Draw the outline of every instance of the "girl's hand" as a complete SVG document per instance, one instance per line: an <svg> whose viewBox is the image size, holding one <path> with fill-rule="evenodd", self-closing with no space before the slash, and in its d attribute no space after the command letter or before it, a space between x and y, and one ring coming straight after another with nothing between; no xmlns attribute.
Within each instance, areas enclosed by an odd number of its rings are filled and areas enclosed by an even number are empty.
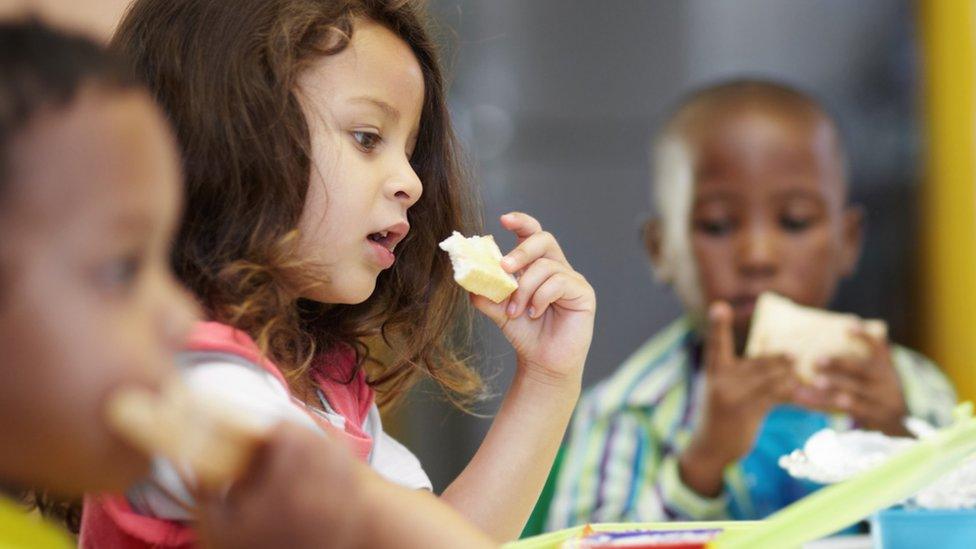
<svg viewBox="0 0 976 549"><path fill-rule="evenodd" d="M799 383L790 359L784 356L760 357L748 359L735 356L732 311L727 304L721 302L713 305L709 311L709 321L704 349L705 388L702 418L688 446L679 458L679 465L683 481L699 494L710 497L721 493L724 467L747 455L753 446L765 416L775 406L789 401Z"/></svg>
<svg viewBox="0 0 976 549"><path fill-rule="evenodd" d="M813 387L805 387L798 391L796 398L797 403L813 409L829 412L843 412L849 414L861 428L881 431L891 436L910 436L903 422L908 413L900 381L892 361L888 341L878 339L859 329L853 333L870 348L870 354L866 359L843 358L839 357L823 361L819 366Z"/></svg>
<svg viewBox="0 0 976 549"><path fill-rule="evenodd" d="M545 383L556 384L573 383L579 385L585 359L592 339L596 302L594 291L585 278L571 267L553 235L544 231L537 220L525 213L510 213L501 217L502 226L515 233L519 242L518 246L502 259L502 268L512 274L519 273L519 287L504 303L496 304L481 296L472 295L473 304L498 325L517 353L519 373Z"/></svg>

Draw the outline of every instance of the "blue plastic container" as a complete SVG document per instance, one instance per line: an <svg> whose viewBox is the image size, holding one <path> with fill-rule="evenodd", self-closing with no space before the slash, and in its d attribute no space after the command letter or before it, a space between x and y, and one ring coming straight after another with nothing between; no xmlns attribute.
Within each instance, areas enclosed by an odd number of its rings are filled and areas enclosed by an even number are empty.
<svg viewBox="0 0 976 549"><path fill-rule="evenodd" d="M932 510L893 508L879 512L873 516L871 529L875 549L976 549L976 510Z"/></svg>

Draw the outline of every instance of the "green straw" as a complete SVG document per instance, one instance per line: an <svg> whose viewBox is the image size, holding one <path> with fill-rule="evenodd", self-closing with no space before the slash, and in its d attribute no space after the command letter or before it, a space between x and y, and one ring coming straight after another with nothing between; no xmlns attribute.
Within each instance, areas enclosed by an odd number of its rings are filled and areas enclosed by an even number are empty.
<svg viewBox="0 0 976 549"><path fill-rule="evenodd" d="M827 536L856 523L872 513L903 501L958 466L976 453L976 420L972 416L972 404L968 402L956 408L956 420L951 426L903 451L881 465L847 481L827 487L774 514L757 528L747 531L726 531L709 544L710 549L776 549L795 546Z"/></svg>

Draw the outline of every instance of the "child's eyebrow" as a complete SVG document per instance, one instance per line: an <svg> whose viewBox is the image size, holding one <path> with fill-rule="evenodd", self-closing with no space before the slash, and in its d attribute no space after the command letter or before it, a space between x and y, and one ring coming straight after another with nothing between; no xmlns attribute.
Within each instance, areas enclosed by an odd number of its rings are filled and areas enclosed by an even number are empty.
<svg viewBox="0 0 976 549"><path fill-rule="evenodd" d="M775 193L776 198L783 200L795 199L805 199L819 201L823 201L824 199L823 193L816 190L804 188L792 188Z"/></svg>
<svg viewBox="0 0 976 549"><path fill-rule="evenodd" d="M390 104L380 99L370 96L359 96L351 99L350 101L358 103L366 103L374 106L378 108L389 118L394 121L398 121L400 118L400 112Z"/></svg>
<svg viewBox="0 0 976 549"><path fill-rule="evenodd" d="M732 201L741 199L740 194L722 189L717 189L711 190L700 191L694 198L694 203L696 204L707 203L717 201Z"/></svg>

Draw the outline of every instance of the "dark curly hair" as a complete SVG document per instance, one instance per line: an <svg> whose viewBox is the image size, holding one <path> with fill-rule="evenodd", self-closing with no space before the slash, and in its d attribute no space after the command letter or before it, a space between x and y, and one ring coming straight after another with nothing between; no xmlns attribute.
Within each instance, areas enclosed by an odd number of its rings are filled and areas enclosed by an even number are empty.
<svg viewBox="0 0 976 549"><path fill-rule="evenodd" d="M460 353L470 334L470 308L461 290L453 283L451 265L436 244L455 230L475 230L473 194L468 190L446 104L444 79L421 5L404 0L136 0L117 31L112 45L130 58L175 127L182 148L186 186L186 209L173 256L175 270L213 318L249 333L269 357L284 369L295 391L311 389L309 369L315 356L342 345L356 349L359 366L371 365L367 372L381 404L393 401L423 375L432 378L455 403L463 405L480 392L483 382ZM348 45L357 19L373 20L391 30L411 48L423 72L425 91L418 141L411 162L424 187L423 196L408 212L412 230L399 247L396 266L380 274L374 294L362 304L328 305L300 299L292 281L302 272L303 260L295 252L298 222L307 196L311 176L310 133L296 90L298 78L319 58L338 53Z"/></svg>

